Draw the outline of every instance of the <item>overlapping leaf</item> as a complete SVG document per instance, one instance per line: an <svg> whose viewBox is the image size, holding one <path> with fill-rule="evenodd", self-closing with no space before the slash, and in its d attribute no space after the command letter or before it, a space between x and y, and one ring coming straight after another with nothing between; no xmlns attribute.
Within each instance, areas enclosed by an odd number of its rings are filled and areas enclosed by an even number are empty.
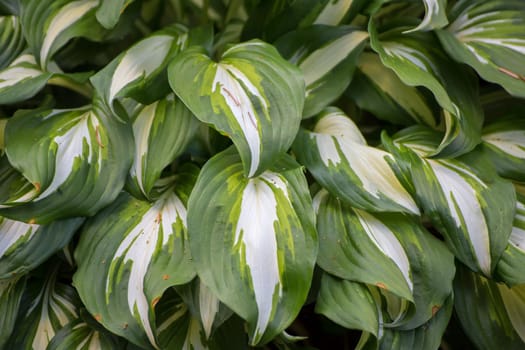
<svg viewBox="0 0 525 350"><path fill-rule="evenodd" d="M429 216L433 224L444 236L450 248L459 259L473 270L481 272L487 276L491 275L507 244L511 232L516 202L515 191L512 184L500 178L481 152L473 152L461 159L451 159L447 160L426 158L425 151L431 151L436 146L439 135L425 128L412 128L404 131L395 139L395 145L386 143L390 151L395 153L400 164L404 162L405 172L410 174L414 185L415 195L424 212Z"/></svg>
<svg viewBox="0 0 525 350"><path fill-rule="evenodd" d="M473 67L482 78L499 84L513 95L525 98L525 69L522 63L525 59L525 2L518 0L503 1L499 0L480 1L476 0L460 0L450 10L450 24L447 28L437 31L438 36L445 49L450 56Z"/></svg>
<svg viewBox="0 0 525 350"><path fill-rule="evenodd" d="M317 248L317 240L314 223L314 215L305 177L298 165L288 156L281 159L272 168L253 178L244 178L243 167L236 149L232 147L211 159L203 168L189 202L188 221L192 254L200 278L220 300L248 322L248 330L252 344L265 343L277 335L292 322L305 300L311 281Z"/></svg>
<svg viewBox="0 0 525 350"><path fill-rule="evenodd" d="M447 25L448 21L446 13L447 4L447 0L422 0L425 7L425 15L420 24L415 28L406 32L422 31L426 31L438 29L443 27Z"/></svg>
<svg viewBox="0 0 525 350"><path fill-rule="evenodd" d="M324 270L341 278L376 286L391 300L399 299L399 318L395 317L380 322L404 329L411 329L419 326L430 319L437 309L441 308L446 298L451 294L454 272L453 257L444 244L431 235L413 218L399 214L371 214L351 207L323 190L316 195L314 202L318 212L318 227L320 246L318 263Z"/></svg>
<svg viewBox="0 0 525 350"><path fill-rule="evenodd" d="M189 252L186 224L186 202L195 174L190 170L184 177L180 176L175 189L170 188L152 203L137 200L125 193L121 194L114 203L87 222L75 253L78 269L74 277L74 283L88 311L109 330L143 347L158 347L155 330L155 305L168 287L189 282L195 275Z"/></svg>
<svg viewBox="0 0 525 350"><path fill-rule="evenodd" d="M303 73L306 86L306 98L303 113L303 118L310 117L318 113L325 107L339 97L347 87L351 80L355 67L357 58L362 51L368 37L368 33L355 27L343 26L334 27L317 25L291 32L280 38L275 45L282 55L291 62L297 65Z"/></svg>
<svg viewBox="0 0 525 350"><path fill-rule="evenodd" d="M62 248L69 242L76 230L81 224L83 220L79 218L58 221L42 226L34 224L29 224L4 218L0 218L0 279L23 275L38 266L53 254Z"/></svg>
<svg viewBox="0 0 525 350"><path fill-rule="evenodd" d="M96 98L93 105L75 109L53 110L36 110L20 112L8 121L5 133L6 152L10 162L35 187L30 193L33 198L27 198L22 206L20 200L12 206L5 205L0 211L6 217L28 222L42 224L64 217L92 215L114 200L123 187L127 172L131 163L132 135L130 126L118 121Z"/></svg>
<svg viewBox="0 0 525 350"><path fill-rule="evenodd" d="M419 210L412 198L397 178L392 168L393 157L389 153L366 145L366 141L355 124L340 110L336 108L327 108L321 114L312 132L301 129L294 143L293 150L300 162L306 166L320 184L345 201L358 208L374 211L397 211L418 214Z"/></svg>
<svg viewBox="0 0 525 350"><path fill-rule="evenodd" d="M24 37L23 38L22 27L18 16L0 16L0 69L4 69L6 67L17 57L21 54L26 45Z"/></svg>
<svg viewBox="0 0 525 350"><path fill-rule="evenodd" d="M4 348L4 347L14 329L16 319L23 293L25 289L26 279L18 276L13 278L0 281L0 308L2 311L2 317L0 317L0 348Z"/></svg>
<svg viewBox="0 0 525 350"><path fill-rule="evenodd" d="M388 31L379 35L372 20L369 25L371 45L379 55L383 64L394 71L404 83L410 86L422 86L429 89L443 109L446 132L441 143L434 153L438 157L452 157L467 153L471 150L480 142L483 113L479 100L477 84L473 75L453 61L440 50L439 43L433 34L420 32L408 34L401 34L402 27Z"/></svg>
<svg viewBox="0 0 525 350"><path fill-rule="evenodd" d="M135 140L135 146L134 159L130 171L130 178L128 182L128 187L134 195L150 198L150 193L155 183L159 179L164 168L183 152L190 141L194 137L198 122L192 114L178 98L171 94L165 98L150 105L138 107L133 117L133 132Z"/></svg>
<svg viewBox="0 0 525 350"><path fill-rule="evenodd" d="M218 63L213 61L198 47L190 48L175 57L168 70L170 84L174 91L195 115L201 121L211 124L214 128L230 137L240 153L246 175L250 177L260 175L278 158L288 150L298 130L304 102L304 82L298 68L285 61L272 46L258 40L254 40L233 46L223 53Z"/></svg>
<svg viewBox="0 0 525 350"><path fill-rule="evenodd" d="M117 23L122 13L133 1L134 0L105 0L101 1L100 5L96 12L96 18L104 27L109 29L114 27Z"/></svg>

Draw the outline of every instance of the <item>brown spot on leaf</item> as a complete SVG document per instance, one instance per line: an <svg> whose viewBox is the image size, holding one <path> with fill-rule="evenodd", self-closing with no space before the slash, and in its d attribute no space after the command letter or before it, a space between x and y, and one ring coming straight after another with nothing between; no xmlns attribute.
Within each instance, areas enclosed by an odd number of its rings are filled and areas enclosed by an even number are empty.
<svg viewBox="0 0 525 350"><path fill-rule="evenodd" d="M434 315L439 311L441 307L437 305L434 305L432 308L432 316L436 316Z"/></svg>
<svg viewBox="0 0 525 350"><path fill-rule="evenodd" d="M122 327L124 330L128 328L128 323L124 323Z"/></svg>
<svg viewBox="0 0 525 350"><path fill-rule="evenodd" d="M33 184L37 192L40 192L41 188L41 184L38 182L37 182L33 183Z"/></svg>
<svg viewBox="0 0 525 350"><path fill-rule="evenodd" d="M168 280L169 279L169 275L165 274L162 276L163 281L164 280Z"/></svg>
<svg viewBox="0 0 525 350"><path fill-rule="evenodd" d="M525 81L525 77L519 74L507 69L502 67L498 67L498 70L502 73L507 75L517 80Z"/></svg>
<svg viewBox="0 0 525 350"><path fill-rule="evenodd" d="M97 315L94 315L95 320L99 322L102 320L102 316L99 314L95 314Z"/></svg>
<svg viewBox="0 0 525 350"><path fill-rule="evenodd" d="M29 224L36 224L36 219L33 218L29 220L28 223Z"/></svg>
<svg viewBox="0 0 525 350"><path fill-rule="evenodd" d="M160 298L161 297L157 297L153 299L151 303L151 307L154 308L157 303L159 302Z"/></svg>
<svg viewBox="0 0 525 350"><path fill-rule="evenodd" d="M386 290L388 290L387 286L384 284L380 282L375 284L378 288L380 288Z"/></svg>

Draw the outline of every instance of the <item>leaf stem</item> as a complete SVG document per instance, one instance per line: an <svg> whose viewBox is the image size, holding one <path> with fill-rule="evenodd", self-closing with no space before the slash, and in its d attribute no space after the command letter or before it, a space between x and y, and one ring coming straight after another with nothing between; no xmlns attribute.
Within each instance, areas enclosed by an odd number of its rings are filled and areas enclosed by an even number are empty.
<svg viewBox="0 0 525 350"><path fill-rule="evenodd" d="M80 94L88 98L88 99L92 99L93 95L93 88L87 83L83 84L77 83L73 81L66 79L62 77L53 77L48 80L48 84L62 87L67 88Z"/></svg>

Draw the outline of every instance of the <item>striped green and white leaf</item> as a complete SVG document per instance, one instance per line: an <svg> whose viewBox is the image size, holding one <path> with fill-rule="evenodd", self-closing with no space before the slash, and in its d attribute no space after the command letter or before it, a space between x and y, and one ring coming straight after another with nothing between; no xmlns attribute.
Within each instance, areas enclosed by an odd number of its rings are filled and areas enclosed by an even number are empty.
<svg viewBox="0 0 525 350"><path fill-rule="evenodd" d="M47 271L47 280L35 279L28 281L25 292L22 299L20 308L14 331L6 346L7 349L46 349L50 342L58 331L74 320L78 318L78 297L73 287L69 285L58 282L58 268L54 267L51 272Z"/></svg>
<svg viewBox="0 0 525 350"><path fill-rule="evenodd" d="M96 20L95 15L96 10L99 4L99 0L43 0L39 1L25 0L21 1L20 17L24 30L24 34L29 46L39 65L45 72L52 68L49 65L50 61L55 53L73 38L83 37L92 40L101 40L106 33Z"/></svg>
<svg viewBox="0 0 525 350"><path fill-rule="evenodd" d="M340 97L351 81L358 57L361 53L368 39L368 33L355 27L345 26L332 27L334 26L315 25L288 33L275 42L276 47L283 57L299 67L303 73L306 87L306 98L303 113L303 118L311 117L318 113L329 104Z"/></svg>
<svg viewBox="0 0 525 350"><path fill-rule="evenodd" d="M448 23L446 11L447 7L447 0L422 0L425 7L425 13L424 17L421 22L418 26L404 33L408 33L418 31L428 31L437 29L445 27Z"/></svg>
<svg viewBox="0 0 525 350"><path fill-rule="evenodd" d="M20 55L26 46L26 43L23 34L22 27L18 16L0 16L0 69L6 68L14 59Z"/></svg>
<svg viewBox="0 0 525 350"><path fill-rule="evenodd" d="M1 215L17 220L41 224L65 217L92 215L113 201L122 189L131 163L133 144L131 127L116 120L99 99L95 97L94 104L74 109L52 110L36 110L22 111L9 120L5 132L6 153L11 164L33 185L36 195L21 205L0 208Z"/></svg>
<svg viewBox="0 0 525 350"><path fill-rule="evenodd" d="M80 309L80 317L70 322L57 332L45 350L68 350L72 349L81 350L122 350L126 349L127 342L111 333L106 330L92 318L84 309Z"/></svg>
<svg viewBox="0 0 525 350"><path fill-rule="evenodd" d="M483 134L482 138L485 151L490 158L500 176L523 182L525 181L525 120L519 116L503 118L497 120L483 129Z"/></svg>
<svg viewBox="0 0 525 350"><path fill-rule="evenodd" d="M373 211L397 211L415 214L419 214L419 210L411 196L398 179L391 165L394 161L393 156L382 150L367 145L365 139L353 121L337 108L327 108L320 114L312 132L305 129L300 130L293 147L294 152L299 161L306 166L318 182L332 193L348 203L358 208Z"/></svg>
<svg viewBox="0 0 525 350"><path fill-rule="evenodd" d="M74 283L88 311L110 331L126 338L137 345L148 348L159 346L155 328L155 305L168 287L189 282L195 275L189 251L186 224L186 201L190 191L191 184L196 174L187 179L179 179L179 184L169 189L153 203L138 200L125 193L121 194L114 203L99 213L92 219L88 220L81 234L80 241L75 253L78 269L74 277Z"/></svg>
<svg viewBox="0 0 525 350"><path fill-rule="evenodd" d="M434 159L426 158L423 152L434 147L431 140L436 139L436 135L432 130L422 128L416 129L407 129L395 138L395 146L387 144L387 148L396 155L399 164L405 161L414 185L414 194L423 210L443 236L456 257L474 271L480 272L490 277L507 244L511 233L516 203L516 196L514 188L511 183L500 178L486 157L480 152L472 152L459 159Z"/></svg>
<svg viewBox="0 0 525 350"><path fill-rule="evenodd" d="M96 12L96 17L100 24L105 28L110 29L116 26L122 14L126 9L134 0L103 0L100 4Z"/></svg>
<svg viewBox="0 0 525 350"><path fill-rule="evenodd" d="M173 57L186 47L188 40L188 31L183 25L175 25L158 31L139 41L117 57L91 78L94 87L103 97L106 103L113 109L113 100L124 97L131 97L144 104L150 104L163 97L170 91L166 79L166 67Z"/></svg>
<svg viewBox="0 0 525 350"><path fill-rule="evenodd" d="M483 79L499 84L511 94L520 97L525 97L525 68L522 63L525 59L525 2L518 0L511 0L507 1L495 0L482 1L472 0L460 0L450 9L450 25L446 28L436 32L447 53L456 60L467 64L474 68Z"/></svg>
<svg viewBox="0 0 525 350"><path fill-rule="evenodd" d="M42 263L55 253L61 249L70 241L78 227L82 224L83 220L79 218L71 219L60 221L55 221L50 224L42 226L35 224L29 224L4 218L0 218L0 279L10 278L14 276L20 276L30 271Z"/></svg>
<svg viewBox="0 0 525 350"><path fill-rule="evenodd" d="M454 274L454 258L444 244L428 233L416 219L402 214L371 214L345 204L336 197L329 195L327 191L322 190L313 198L317 211L317 226L320 244L317 264L326 271L344 279L376 286L391 300L400 305L399 317L393 317L390 321L385 319L381 322L402 329L409 329L417 327L428 321L451 293Z"/></svg>
<svg viewBox="0 0 525 350"><path fill-rule="evenodd" d="M388 121L395 124L412 125L416 122L435 128L439 122L439 118L432 103L422 91L416 87L406 85L401 80L393 71L382 64L377 54L370 52L363 52L360 56L357 65L357 69L346 94L352 98L360 108L371 112L377 118Z"/></svg>
<svg viewBox="0 0 525 350"><path fill-rule="evenodd" d="M454 283L455 305L456 314L465 332L478 349L485 350L500 348L521 350L525 341L525 324L523 320L525 316L525 287L521 285L509 288L503 284L498 284L477 274L462 266L458 266L457 276Z"/></svg>
<svg viewBox="0 0 525 350"><path fill-rule="evenodd" d="M15 323L22 298L25 289L26 279L18 277L8 279L0 280L0 310L2 310L2 317L0 317L0 348L4 348L4 347L15 327Z"/></svg>
<svg viewBox="0 0 525 350"><path fill-rule="evenodd" d="M517 192L516 213L514 219L512 230L507 246L502 255L499 261L495 272L498 279L504 282L511 287L522 284L525 284L525 196Z"/></svg>
<svg viewBox="0 0 525 350"><path fill-rule="evenodd" d="M191 252L200 278L221 301L247 321L251 345L266 343L280 333L294 320L306 298L310 285L317 252L317 238L315 230L315 218L305 176L297 163L288 155L275 162L274 167L253 178L245 178L240 157L233 146L210 159L203 168L190 198L188 213Z"/></svg>
<svg viewBox="0 0 525 350"><path fill-rule="evenodd" d="M254 40L233 46L224 53L218 62L213 61L198 47L188 49L175 57L168 69L169 80L172 88L179 97L194 114L200 120L211 125L220 132L231 138L240 153L246 176L251 177L259 175L264 171L289 149L298 130L304 103L304 82L299 69L283 59L273 46L258 40Z"/></svg>
<svg viewBox="0 0 525 350"><path fill-rule="evenodd" d="M410 86L421 86L430 90L443 110L443 116L446 129L446 133L435 151L435 156L444 157L454 157L469 152L480 142L483 113L478 94L478 85L474 75L446 56L442 51L433 33L420 32L407 34L401 34L403 27L383 33L379 35L372 20L369 27L371 46L379 55L384 65L393 70L404 83Z"/></svg>
<svg viewBox="0 0 525 350"><path fill-rule="evenodd" d="M135 140L135 149L133 162L131 167L127 185L128 190L137 197L151 198L151 192L156 182L160 177L164 168L174 161L176 157L183 153L188 144L194 136L199 124L197 120L179 99L173 93L149 105L140 105L136 110L132 118L133 133Z"/></svg>
<svg viewBox="0 0 525 350"><path fill-rule="evenodd" d="M34 185L26 179L22 174L12 167L4 153L0 158L0 177L2 180L2 186L0 186L0 209L3 208L14 206L25 203L38 195L38 192Z"/></svg>

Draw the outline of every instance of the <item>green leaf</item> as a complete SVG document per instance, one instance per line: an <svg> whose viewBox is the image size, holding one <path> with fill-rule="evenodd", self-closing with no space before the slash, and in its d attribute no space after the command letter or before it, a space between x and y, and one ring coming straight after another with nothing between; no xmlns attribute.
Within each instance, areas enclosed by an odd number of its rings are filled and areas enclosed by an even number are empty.
<svg viewBox="0 0 525 350"><path fill-rule="evenodd" d="M17 57L21 54L26 45L24 37L23 38L22 27L18 16L0 16L0 69L4 69Z"/></svg>
<svg viewBox="0 0 525 350"><path fill-rule="evenodd" d="M438 135L427 129L421 128L417 129L411 128L404 131L397 136L394 143L386 147L397 156L398 163L405 162L414 186L415 197L434 225L444 237L455 256L472 269L487 276L491 275L507 244L511 232L516 202L514 189L511 183L500 178L481 152L473 152L459 159L430 159L425 156L425 151L433 149L436 144L432 142Z"/></svg>
<svg viewBox="0 0 525 350"><path fill-rule="evenodd" d="M402 27L379 35L372 20L369 25L369 29L372 48L378 53L384 65L393 70L404 83L410 86L423 86L432 92L443 110L446 129L446 133L434 155L440 157L455 157L470 151L480 142L481 128L483 121L483 112L479 101L478 88L474 77L470 72L448 58L439 47L439 43L433 34L421 32L406 34L401 34Z"/></svg>
<svg viewBox="0 0 525 350"><path fill-rule="evenodd" d="M30 271L39 265L56 252L64 247L71 239L78 228L82 223L83 219L78 218L60 221L56 221L50 224L42 226L34 224L29 224L4 218L0 218L0 279L9 278L13 276L20 276Z"/></svg>
<svg viewBox="0 0 525 350"><path fill-rule="evenodd" d="M413 303L406 311L402 319L396 320L390 325L404 329L415 328L427 321L442 305L451 292L454 273L453 257L444 244L431 235L413 218L399 214L372 214L350 207L325 191L320 191L313 200L318 211L318 228L320 245L318 263L324 270L345 279L377 286L382 290Z"/></svg>
<svg viewBox="0 0 525 350"><path fill-rule="evenodd" d="M339 97L349 85L356 65L357 57L361 54L369 34L354 27L344 26L335 27L322 25L316 25L288 33L276 41L275 45L282 55L292 63L297 65L303 73L306 86L306 98L303 113L303 118L310 117L318 113L325 107Z"/></svg>
<svg viewBox="0 0 525 350"><path fill-rule="evenodd" d="M190 198L188 213L188 224L192 254L200 278L221 301L247 321L251 344L266 343L286 328L295 318L306 299L312 276L317 249L317 241L311 200L303 172L289 156L282 158L269 170L254 178L246 178L243 174L243 167L236 149L232 147L210 159L203 168Z"/></svg>
<svg viewBox="0 0 525 350"><path fill-rule="evenodd" d="M521 195L518 192L516 206L516 213L514 219L512 230L508 243L500 259L496 268L495 274L498 279L506 283L512 287L521 284L525 284L525 196Z"/></svg>
<svg viewBox="0 0 525 350"><path fill-rule="evenodd" d="M412 125L416 122L436 128L439 121L436 114L428 100L422 92L416 87L405 85L393 71L382 64L377 54L369 52L365 52L360 55L357 65L357 69L350 85L347 91L347 95L354 99L356 103L360 108L371 112L375 117L396 124Z"/></svg>
<svg viewBox="0 0 525 350"><path fill-rule="evenodd" d="M26 284L26 278L15 277L14 278L2 280L0 282L0 310L2 310L2 317L0 317L0 348L4 348L5 345L14 329L16 319Z"/></svg>
<svg viewBox="0 0 525 350"><path fill-rule="evenodd" d="M117 24L119 19L121 15L129 4L133 2L133 0L105 0L101 2L99 8L97 9L96 16L97 19L102 26L108 29L112 28Z"/></svg>
<svg viewBox="0 0 525 350"><path fill-rule="evenodd" d="M95 98L94 104L74 109L54 110L34 110L17 113L7 124L5 134L6 152L11 164L18 170L33 184L37 195L22 205L0 209L1 214L7 217L26 222L44 224L60 218L76 216L90 216L113 201L122 189L131 161L132 154L128 151L133 148L131 127L119 121Z"/></svg>
<svg viewBox="0 0 525 350"><path fill-rule="evenodd" d="M408 33L418 31L428 31L437 29L445 27L448 23L446 12L447 4L447 0L422 0L424 4L425 8L425 15L423 19L419 25L415 28L407 31L404 33Z"/></svg>
<svg viewBox="0 0 525 350"><path fill-rule="evenodd" d="M259 175L271 165L275 159L284 154L291 145L299 127L304 100L304 82L298 69L283 59L272 46L257 40L234 45L224 53L219 62L214 62L198 48L191 48L176 56L168 70L170 85L175 92L200 121L211 124L214 128L230 137L238 149L242 159L246 175L250 177Z"/></svg>
<svg viewBox="0 0 525 350"><path fill-rule="evenodd" d="M327 108L319 116L317 123L311 132L304 129L300 130L293 147L294 153L300 162L305 165L319 183L336 196L358 208L373 211L400 211L419 215L419 210L412 198L397 178L390 164L395 161L390 154L382 150L366 145L366 141L355 124L340 110L336 108Z"/></svg>
<svg viewBox="0 0 525 350"><path fill-rule="evenodd" d="M377 337L379 333L380 322L379 315L375 301L370 292L365 284L339 279L329 274L324 273L321 280L321 285L315 308L315 311L322 314L331 320L340 325L350 329L355 329L370 333Z"/></svg>
<svg viewBox="0 0 525 350"><path fill-rule="evenodd" d="M153 203L138 200L125 193L121 194L114 203L86 222L75 253L78 269L73 279L80 296L89 312L110 331L126 338L137 345L148 348L158 346L155 334L155 306L166 289L171 286L188 282L196 275L191 260L187 241L186 216L186 201L191 185L180 180L174 191L171 187ZM193 181L190 177L186 182Z"/></svg>
<svg viewBox="0 0 525 350"><path fill-rule="evenodd" d="M188 39L188 31L183 25L175 25L156 32L144 39L139 41L117 57L91 78L94 87L103 97L108 106L114 109L113 100L124 97L131 97L144 104L150 104L163 97L169 92L166 75L166 67L173 57L186 47Z"/></svg>
<svg viewBox="0 0 525 350"><path fill-rule="evenodd" d="M520 338L519 334L523 334L523 321L516 323L525 310L523 302L523 286L519 286L514 289L509 289L505 286L496 283L468 270L464 267L458 266L457 275L454 283L455 297L455 310L463 328L470 339L479 349L486 350L498 348L511 349L522 349L524 340ZM509 311L508 307L514 308ZM516 325L520 329L515 329Z"/></svg>
<svg viewBox="0 0 525 350"><path fill-rule="evenodd" d="M93 40L101 40L106 33L96 20L95 13L99 0L44 0L40 1L22 0L21 3L20 16L25 37L38 63L43 70L47 70L49 62L53 55L70 40L74 38L83 37Z"/></svg>
<svg viewBox="0 0 525 350"><path fill-rule="evenodd" d="M525 69L522 63L525 59L525 2L518 0L509 0L505 1L495 0L482 1L470 0L463 0L456 3L450 11L451 24L446 28L436 33L448 54L456 60L467 64L474 68L483 79L499 84L511 94L520 97L525 98Z"/></svg>
<svg viewBox="0 0 525 350"><path fill-rule="evenodd" d="M517 117L503 118L499 119L484 128L482 137L484 150L490 158L494 165L500 176L518 181L525 181L525 121L521 116Z"/></svg>
<svg viewBox="0 0 525 350"><path fill-rule="evenodd" d="M78 317L78 297L71 286L57 281L58 277L58 270L56 267L48 273L49 275L46 280L35 279L27 283L26 291L22 299L21 306L15 326L15 329L6 346L7 349L18 349L22 350L41 349L46 349L49 343L56 333L70 322L74 320Z"/></svg>
<svg viewBox="0 0 525 350"><path fill-rule="evenodd" d="M135 146L134 159L130 171L130 175L128 179L128 187L131 193L150 198L155 182L159 179L164 168L170 164L178 156L183 153L195 134L199 123L192 114L176 96L170 94L163 99L146 106L139 106L134 113L133 119L133 132L135 140Z"/></svg>

